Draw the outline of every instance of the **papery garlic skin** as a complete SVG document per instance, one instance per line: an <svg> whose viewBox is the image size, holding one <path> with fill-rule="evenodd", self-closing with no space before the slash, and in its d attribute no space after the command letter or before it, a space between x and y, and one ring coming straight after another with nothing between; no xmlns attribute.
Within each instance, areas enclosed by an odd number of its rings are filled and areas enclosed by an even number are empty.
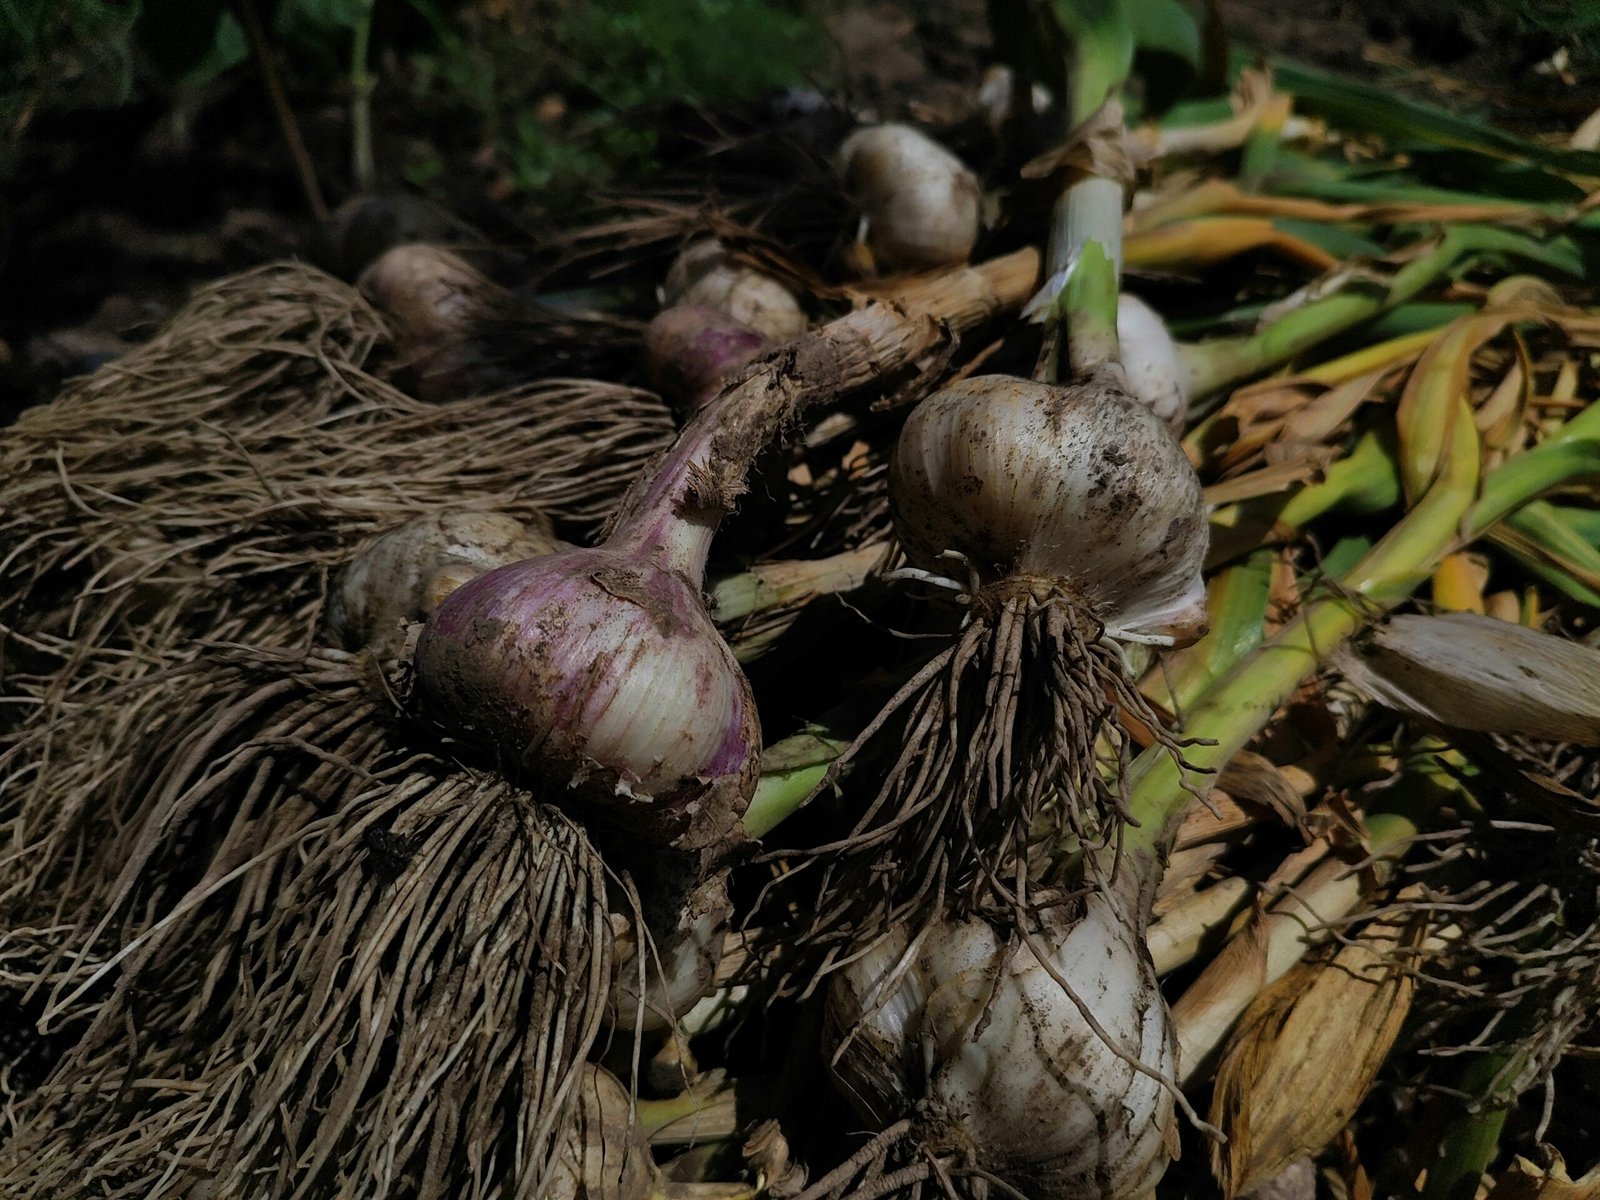
<svg viewBox="0 0 1600 1200"><path fill-rule="evenodd" d="M686 863L666 862L653 871L647 866L638 882L641 914L625 907L614 910L614 919L622 931L614 942L613 983L607 999L608 1016L613 1027L627 1032L637 1028L650 1031L677 1025L702 1000L712 993L733 911L728 892L728 870L719 869L699 879ZM650 935L648 940L639 936L639 915Z"/></svg>
<svg viewBox="0 0 1600 1200"><path fill-rule="evenodd" d="M1177 1040L1136 920L1124 913L1116 896L1097 891L1075 917L1056 910L1042 916L1034 941L1045 949L1049 970L1025 941L1012 947L983 920L937 922L924 933L891 1001L872 1014L906 949L893 940L841 970L829 989L827 1030L834 1049L855 1028L833 1068L845 1092L864 1116L882 1126L910 1114L918 1101L924 1143L963 1154L1035 1200L1129 1200L1146 1194L1162 1176L1177 1144L1173 1096L1161 1079L1175 1078ZM1050 971L1062 977L1114 1044L1147 1070L1142 1072L1112 1051Z"/></svg>
<svg viewBox="0 0 1600 1200"><path fill-rule="evenodd" d="M425 619L444 597L471 578L498 567L553 552L564 547L547 525L528 525L502 513L456 510L426 514L366 541L343 569L329 596L327 624L334 639L349 650L368 648L382 661L396 657L405 643L407 626Z"/></svg>
<svg viewBox="0 0 1600 1200"><path fill-rule="evenodd" d="M685 577L628 553L604 548L573 550L518 563L478 576L445 599L423 630L415 655L417 686L425 708L492 745L509 774L555 782L579 797L599 803L630 829L683 849L732 848L759 770L760 727L748 682Z"/></svg>
<svg viewBox="0 0 1600 1200"><path fill-rule="evenodd" d="M1161 316L1138 297L1123 292L1118 298L1117 329L1121 360L1131 394L1176 432L1181 430L1186 420L1189 400L1186 375L1179 359L1177 345Z"/></svg>
<svg viewBox="0 0 1600 1200"><path fill-rule="evenodd" d="M775 343L787 341L807 331L807 318L796 297L781 281L734 260L718 241L707 239L692 243L676 259L662 287L664 307L699 306L717 309L739 324L760 333Z"/></svg>
<svg viewBox="0 0 1600 1200"><path fill-rule="evenodd" d="M907 556L920 568L960 580L968 566L983 584L1025 576L1063 584L1117 637L1190 642L1206 629L1203 569L1209 532L1200 484L1180 445L1155 414L1128 396L1115 369L1080 385L1056 386L1003 376L982 376L961 381L924 400L907 418L890 464L890 496L896 531Z"/></svg>
<svg viewBox="0 0 1600 1200"><path fill-rule="evenodd" d="M878 269L887 271L929 269L967 261L976 242L980 227L982 188L976 176L956 156L916 128L900 124L885 124L858 130L841 143L836 162L846 189L861 209L865 242Z"/></svg>

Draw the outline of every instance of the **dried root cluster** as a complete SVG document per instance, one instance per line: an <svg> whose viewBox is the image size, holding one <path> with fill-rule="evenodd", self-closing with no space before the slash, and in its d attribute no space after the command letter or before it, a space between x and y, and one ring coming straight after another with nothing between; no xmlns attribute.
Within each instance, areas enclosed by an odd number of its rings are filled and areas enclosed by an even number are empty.
<svg viewBox="0 0 1600 1200"><path fill-rule="evenodd" d="M101 819L142 833L129 844L91 838L99 851L71 865L77 887L39 888L36 902L59 896L54 911L14 904L0 962L41 1025L70 1029L73 1045L39 1088L10 1104L0 1169L13 1195L46 1196L77 1188L124 1196L250 1194L539 1196L577 1094L581 1065L598 1032L611 969L605 869L578 825L500 779L409 748L393 711L350 656L227 653L163 689L171 719L145 742L151 755L101 791Z"/></svg>

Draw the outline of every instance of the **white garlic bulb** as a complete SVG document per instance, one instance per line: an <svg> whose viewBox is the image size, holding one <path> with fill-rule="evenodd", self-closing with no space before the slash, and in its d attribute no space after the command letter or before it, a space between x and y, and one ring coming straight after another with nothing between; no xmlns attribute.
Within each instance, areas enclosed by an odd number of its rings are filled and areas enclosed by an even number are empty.
<svg viewBox="0 0 1600 1200"><path fill-rule="evenodd" d="M714 982L732 915L726 868L697 879L690 864L660 853L636 874L640 905L639 914L626 907L614 910L613 923L618 931L613 944L613 982L607 1001L610 1023L620 1030L656 1030L677 1024L714 990ZM641 937L637 922L641 916L649 938Z"/></svg>
<svg viewBox="0 0 1600 1200"><path fill-rule="evenodd" d="M909 1114L920 1100L924 1121L937 1136L941 1125L955 1126L981 1166L1035 1200L1123 1200L1148 1194L1176 1150L1176 1119L1168 1081L1176 1076L1176 1044L1171 1020L1138 929L1115 896L1097 891L1079 915L1045 914L1035 940L1046 952L1048 968L1026 943L1014 944L980 919L932 924L909 955L903 933L840 971L828 994L827 1027L836 1078L862 1115L882 1126ZM1106 1037L1085 1020L1086 1009Z"/></svg>
<svg viewBox="0 0 1600 1200"><path fill-rule="evenodd" d="M955 155L915 128L900 124L886 124L860 129L845 140L838 151L837 165L847 190L862 211L862 237L879 270L926 270L967 260L979 233L982 191L978 179Z"/></svg>
<svg viewBox="0 0 1600 1200"><path fill-rule="evenodd" d="M1199 636L1207 625L1202 574L1209 529L1198 478L1175 438L1151 411L1128 396L1113 370L1081 384L1057 386L1002 376L973 377L945 388L920 404L906 420L890 466L890 497L897 534L907 555L919 568L960 577L952 553L985 583L1028 576L1064 584L1116 636L1134 640L1187 642Z"/></svg>
<svg viewBox="0 0 1600 1200"><path fill-rule="evenodd" d="M464 510L448 510L424 515L368 540L345 567L330 596L327 619L333 637L348 649L369 648L381 661L396 657L404 644L407 625L424 620L447 594L468 580L496 567L553 552L565 544L555 539L548 526L529 526L505 514Z"/></svg>
<svg viewBox="0 0 1600 1200"><path fill-rule="evenodd" d="M573 1115L559 1144L540 1193L552 1200L644 1200L656 1194L659 1178L644 1131L634 1114L627 1090L610 1072L589 1063L579 1066Z"/></svg>
<svg viewBox="0 0 1600 1200"><path fill-rule="evenodd" d="M1189 399L1185 373L1179 361L1177 346L1161 315L1137 297L1123 292L1118 299L1117 330L1122 362L1130 393L1176 431L1181 430L1186 420Z"/></svg>
<svg viewBox="0 0 1600 1200"><path fill-rule="evenodd" d="M740 324L764 335L773 342L785 342L807 331L807 318L794 294L781 281L734 260L719 242L708 239L691 243L676 259L662 287L663 307L700 306L716 309Z"/></svg>

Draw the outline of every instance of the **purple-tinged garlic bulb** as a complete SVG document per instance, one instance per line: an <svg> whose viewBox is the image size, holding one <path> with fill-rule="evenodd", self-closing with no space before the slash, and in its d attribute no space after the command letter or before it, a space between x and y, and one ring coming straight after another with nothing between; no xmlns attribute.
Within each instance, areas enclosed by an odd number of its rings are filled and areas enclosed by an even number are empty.
<svg viewBox="0 0 1600 1200"><path fill-rule="evenodd" d="M696 580L610 544L594 549L576 549L498 568L465 584L443 601L423 631L416 654L417 682L430 712L490 743L508 775L547 780L603 807L615 821L659 843L697 851L725 851L740 840L739 821L756 782L760 749L759 723L749 684L706 613Z"/></svg>
<svg viewBox="0 0 1600 1200"><path fill-rule="evenodd" d="M646 329L646 354L653 385L686 415L698 410L719 392L740 369L771 347L773 342L761 332L741 323L717 308L700 305L681 305L663 310Z"/></svg>

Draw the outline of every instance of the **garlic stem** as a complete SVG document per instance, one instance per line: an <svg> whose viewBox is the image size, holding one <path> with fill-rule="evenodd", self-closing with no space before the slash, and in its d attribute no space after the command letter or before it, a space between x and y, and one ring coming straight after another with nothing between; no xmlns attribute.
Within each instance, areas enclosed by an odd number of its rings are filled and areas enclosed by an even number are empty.
<svg viewBox="0 0 1600 1200"><path fill-rule="evenodd" d="M1361 873L1344 860L1330 855L1285 893L1253 926L1235 936L1171 1008L1178 1038L1181 1082L1186 1086L1203 1079L1213 1066L1214 1056L1238 1018L1261 991L1280 978L1314 946L1327 939L1330 926L1353 911L1362 897ZM1416 822L1398 813L1371 813L1362 821L1371 855L1380 861L1404 849L1416 832Z"/></svg>
<svg viewBox="0 0 1600 1200"><path fill-rule="evenodd" d="M1214 566L1260 547L1265 541L1284 542L1316 518L1347 505L1368 513L1394 506L1401 498L1399 470L1395 461L1392 438L1386 431L1370 430L1360 435L1350 453L1331 464L1320 482L1299 487L1294 491L1218 507L1211 513L1211 542L1207 566Z"/></svg>
<svg viewBox="0 0 1600 1200"><path fill-rule="evenodd" d="M725 624L765 610L802 601L813 596L853 590L863 585L872 569L884 557L884 545L878 541L817 560L778 561L755 564L746 571L717 580L710 588L710 610L714 620Z"/></svg>
<svg viewBox="0 0 1600 1200"><path fill-rule="evenodd" d="M1244 877L1234 876L1222 880L1194 894L1190 901L1152 923L1147 935L1147 942L1157 975L1164 975L1192 961L1206 941L1241 912L1255 890L1254 885ZM1187 1058L1180 1057L1180 1063L1188 1062ZM1182 1043L1182 1029L1180 1025L1180 1047Z"/></svg>
<svg viewBox="0 0 1600 1200"><path fill-rule="evenodd" d="M1070 183L1056 203L1047 257L1049 286L1060 286L1049 317L1057 343L1048 350L1037 377L1048 383L1060 379L1061 337L1066 337L1066 359L1072 378L1086 377L1096 366L1121 361L1115 321L1121 267L1124 187L1122 179L1089 175ZM1105 112L1094 116L1112 126L1109 137L1123 137L1121 103L1110 101Z"/></svg>
<svg viewBox="0 0 1600 1200"><path fill-rule="evenodd" d="M762 1098L770 1095L774 1081L769 1078L723 1079L708 1086L697 1084L677 1096L665 1099L636 1099L634 1103L639 1125L652 1145L665 1146L689 1145L732 1138L755 1117L764 1115Z"/></svg>
<svg viewBox="0 0 1600 1200"><path fill-rule="evenodd" d="M833 738L817 732L804 732L790 737L768 748L763 756L761 777L744 817L745 834L752 839L760 839L800 808L824 777L832 764L849 745L848 739Z"/></svg>

